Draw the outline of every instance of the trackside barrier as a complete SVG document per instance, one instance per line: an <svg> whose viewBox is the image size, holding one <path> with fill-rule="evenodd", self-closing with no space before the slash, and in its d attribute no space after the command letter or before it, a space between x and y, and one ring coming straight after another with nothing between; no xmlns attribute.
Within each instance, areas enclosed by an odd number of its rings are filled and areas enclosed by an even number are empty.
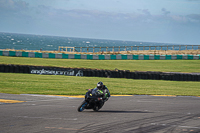
<svg viewBox="0 0 200 133"><path fill-rule="evenodd" d="M41 74L50 75L58 75L77 76L96 77L118 78L137 79L144 79L149 80L147 79L156 80L162 80L181 81L200 81L200 73L188 73L168 72L161 72L147 71L145 72L141 71L137 71L131 72L128 70L100 70L94 69L74 68L65 68L57 67L37 66L19 65L15 65L9 64L11 65L0 64L0 72L9 73L21 73L38 74L43 75Z"/></svg>
<svg viewBox="0 0 200 133"><path fill-rule="evenodd" d="M40 58L49 58L66 59L80 59L97 60L200 60L200 55L125 55L121 54L115 55L101 55L83 54L72 54L54 53L48 53L30 52L10 51L4 51L0 50L0 56L10 56L23 57Z"/></svg>

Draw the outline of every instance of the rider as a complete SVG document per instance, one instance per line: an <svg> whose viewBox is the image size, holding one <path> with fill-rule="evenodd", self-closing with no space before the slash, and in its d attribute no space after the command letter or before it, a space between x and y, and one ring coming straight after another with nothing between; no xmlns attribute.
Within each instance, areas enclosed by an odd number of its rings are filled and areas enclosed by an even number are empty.
<svg viewBox="0 0 200 133"><path fill-rule="evenodd" d="M99 105L94 107L94 110L99 110L109 98L110 97L110 93L107 87L105 85L104 86L102 82L98 82L97 85L97 87L93 89L89 89L90 92L91 90L91 92L99 95L103 98L98 98L99 100ZM89 106L88 110L90 108Z"/></svg>
<svg viewBox="0 0 200 133"><path fill-rule="evenodd" d="M103 82L98 82L97 85L97 89L98 89L100 93L102 93L103 98L102 96L103 99L103 102L107 101L109 99L110 95L110 93L108 89L104 84L103 86Z"/></svg>

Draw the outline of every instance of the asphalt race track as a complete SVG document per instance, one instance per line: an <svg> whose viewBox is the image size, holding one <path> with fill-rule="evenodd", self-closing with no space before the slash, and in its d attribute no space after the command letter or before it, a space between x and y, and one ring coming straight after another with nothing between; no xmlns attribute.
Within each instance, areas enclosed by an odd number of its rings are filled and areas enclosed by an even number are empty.
<svg viewBox="0 0 200 133"><path fill-rule="evenodd" d="M200 97L168 97L146 96L133 96L123 97L112 96L99 112L95 112L92 110L85 110L82 112L78 112L77 108L83 100L83 98L71 98L54 96L32 95L22 95L0 94L0 99L24 101L27 102L11 103L0 103L0 133L53 133L57 132L62 133L84 133L88 132L93 133L105 132L112 133L173 133L200 133Z"/></svg>

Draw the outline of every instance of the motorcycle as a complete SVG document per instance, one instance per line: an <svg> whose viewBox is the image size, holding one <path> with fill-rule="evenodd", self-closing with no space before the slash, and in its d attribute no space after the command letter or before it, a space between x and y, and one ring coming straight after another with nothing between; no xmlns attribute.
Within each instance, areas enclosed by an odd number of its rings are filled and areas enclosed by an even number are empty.
<svg viewBox="0 0 200 133"><path fill-rule="evenodd" d="M87 93L85 95L85 99L82 103L78 108L78 112L81 112L85 109L93 109L95 111L99 111L97 110L101 109L104 104L103 97L102 99L103 92L100 90L96 88L94 89L89 89Z"/></svg>

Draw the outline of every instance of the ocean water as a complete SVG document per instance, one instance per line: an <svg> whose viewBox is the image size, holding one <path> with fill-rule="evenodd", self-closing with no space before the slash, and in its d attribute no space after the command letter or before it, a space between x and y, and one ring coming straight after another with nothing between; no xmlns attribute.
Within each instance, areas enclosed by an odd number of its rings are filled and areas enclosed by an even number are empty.
<svg viewBox="0 0 200 133"><path fill-rule="evenodd" d="M54 50L58 50L59 45L60 46L69 47L77 47L75 51L81 52L79 51L85 52L89 49L85 47L90 47L89 52L93 52L93 47L104 47L100 49L99 48L95 48L95 52L100 50L103 51L112 51L114 46L114 51L118 51L119 50L121 51L127 49L125 50L137 50L139 45L139 50L144 50L142 49L148 50L150 45L151 46L171 46L176 45L178 44L162 43L147 42L127 41L114 40L98 39L81 38L67 37L54 36L36 35L26 34L6 33L0 32L0 49L6 49L27 50ZM160 51L161 47L151 47L151 49L156 49ZM194 46L193 49L198 49L198 46ZM177 50L180 48L178 47L173 49ZM182 51L186 47L181 47ZM190 49L191 45L186 48ZM167 49L163 47L163 51ZM169 50L173 48L171 47L167 48L169 49ZM84 47L81 50L80 47ZM109 48L105 49L107 48L105 47L111 47ZM129 47L125 48L125 46ZM145 48L142 46L146 46Z"/></svg>

